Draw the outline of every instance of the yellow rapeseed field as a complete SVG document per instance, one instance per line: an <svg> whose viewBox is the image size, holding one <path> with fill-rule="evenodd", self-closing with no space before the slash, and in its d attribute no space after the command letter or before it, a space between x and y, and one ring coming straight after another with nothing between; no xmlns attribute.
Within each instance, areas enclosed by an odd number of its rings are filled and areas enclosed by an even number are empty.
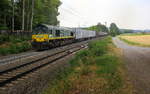
<svg viewBox="0 0 150 94"><path fill-rule="evenodd" d="M134 43L141 44L142 47L142 45L145 46L150 46L150 35L138 35L132 36L128 35L130 36L127 35L125 36L121 36L119 37L130 42Z"/></svg>

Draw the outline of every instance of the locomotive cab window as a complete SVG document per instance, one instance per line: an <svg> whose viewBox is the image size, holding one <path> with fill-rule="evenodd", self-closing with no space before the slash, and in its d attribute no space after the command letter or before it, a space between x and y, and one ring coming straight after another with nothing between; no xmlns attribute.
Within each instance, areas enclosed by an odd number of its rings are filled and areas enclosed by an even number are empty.
<svg viewBox="0 0 150 94"><path fill-rule="evenodd" d="M60 35L60 30L56 30L56 34L55 32L56 37L59 37Z"/></svg>
<svg viewBox="0 0 150 94"><path fill-rule="evenodd" d="M75 33L71 32L71 36L74 36L74 34Z"/></svg>
<svg viewBox="0 0 150 94"><path fill-rule="evenodd" d="M37 26L35 29L34 27L33 34L46 34L48 30L48 28L43 26Z"/></svg>

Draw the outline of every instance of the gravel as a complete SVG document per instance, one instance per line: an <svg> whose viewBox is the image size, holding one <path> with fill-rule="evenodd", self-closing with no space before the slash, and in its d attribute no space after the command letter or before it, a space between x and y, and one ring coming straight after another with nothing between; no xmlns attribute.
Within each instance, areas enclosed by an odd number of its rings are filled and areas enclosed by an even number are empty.
<svg viewBox="0 0 150 94"><path fill-rule="evenodd" d="M123 54L126 67L130 78L132 83L133 83L133 87L135 88L135 94L149 94L150 92L150 48L146 47L140 47L128 45L129 44L125 43L117 38L113 38L113 41L114 43L117 47L122 49L123 50Z"/></svg>

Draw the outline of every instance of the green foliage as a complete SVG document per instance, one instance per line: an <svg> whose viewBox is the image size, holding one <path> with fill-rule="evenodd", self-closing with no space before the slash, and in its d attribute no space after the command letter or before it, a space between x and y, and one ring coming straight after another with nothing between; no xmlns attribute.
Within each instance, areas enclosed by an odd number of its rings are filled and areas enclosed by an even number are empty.
<svg viewBox="0 0 150 94"><path fill-rule="evenodd" d="M6 48L2 47L0 49L0 55L14 54L21 53L19 52L24 52L30 49L31 49L31 44L29 42L25 41L20 43L14 44L10 44L9 47L4 47Z"/></svg>
<svg viewBox="0 0 150 94"><path fill-rule="evenodd" d="M94 41L90 42L88 46L89 48L89 49L78 52L75 57L71 62L71 64L74 66L79 64L75 62L78 62L82 61L84 63L82 64L88 65L92 64L91 63L89 59L102 56L103 55L107 53L108 48L107 47L109 43L112 43L111 38L112 37L108 37L103 40Z"/></svg>
<svg viewBox="0 0 150 94"><path fill-rule="evenodd" d="M9 39L8 35L0 35L0 44L4 43L5 42L9 41Z"/></svg>
<svg viewBox="0 0 150 94"><path fill-rule="evenodd" d="M133 30L129 29L120 29L120 30L122 34L127 33L133 33Z"/></svg>
<svg viewBox="0 0 150 94"><path fill-rule="evenodd" d="M80 61L85 65L90 65L91 63L89 59L91 59L88 57L93 56L90 58L101 56L107 52L107 47L108 43L112 42L111 41L111 38L109 37L103 40L94 41L90 42L88 46L89 48L90 49L79 51L81 52L78 52L73 60L71 60L71 65L73 66L80 65L76 62L80 62Z"/></svg>
<svg viewBox="0 0 150 94"><path fill-rule="evenodd" d="M3 34L4 35L0 35L0 44L7 43L8 42L15 43L24 42L22 41L27 41L31 40L31 37L29 36L22 36L18 37L20 36L11 35Z"/></svg>
<svg viewBox="0 0 150 94"><path fill-rule="evenodd" d="M59 23L57 19L57 17L59 13L58 12L58 8L60 4L61 4L59 0L45 0L45 2L42 1L44 0L37 0L35 3L35 12L34 25L42 23L53 25L55 25L59 24Z"/></svg>
<svg viewBox="0 0 150 94"><path fill-rule="evenodd" d="M119 89L123 87L123 81L122 77L118 73L118 69L119 63L118 59L114 53L112 53L110 54L108 47L108 46L113 44L112 43L111 37L109 37L102 40L94 41L89 44L89 49L78 52L75 57L70 63L72 66L68 68L66 68L66 71L60 74L61 76L62 74L61 79L56 80L43 94L66 94L66 93L68 90L73 91L71 90L76 89L78 90L75 85L76 83L74 82L81 82L76 86L80 86L80 88L85 88L81 86L86 86L86 84L90 84L90 89L99 85L93 84L95 82L99 82L94 80L94 82L90 83L90 80L93 79L98 79L100 78L105 79L104 81L106 81L106 87L101 87L101 91L99 92L104 92L108 94L114 94L114 92L120 92L115 94L124 94L119 91ZM93 66L93 65L97 67L96 70L91 70L91 66ZM101 94L99 93L94 93L98 90L95 89L94 90L92 93L93 94ZM82 92L86 92L87 87L86 90L82 89ZM93 78L91 75L95 75L95 74L97 75ZM73 78L72 82L69 77ZM82 75L84 79L83 80L81 79ZM101 83L105 83L103 81ZM75 78L77 80L74 80ZM91 79L90 76L92 77ZM87 91L89 91L88 89ZM101 54L98 54L99 53ZM88 77L89 76L89 79ZM87 79L89 80L86 80ZM84 82L84 85L83 84ZM80 93L80 90L79 91Z"/></svg>
<svg viewBox="0 0 150 94"><path fill-rule="evenodd" d="M5 55L9 54L9 50L11 49L8 48L0 48L0 55Z"/></svg>
<svg viewBox="0 0 150 94"><path fill-rule="evenodd" d="M108 73L112 75L114 74L117 68L116 67L117 65L116 61L117 63L117 58L115 56L107 54L104 55L100 57L97 57L96 60L97 67L98 65L100 67L98 71L97 69L97 73L100 74L108 74Z"/></svg>
<svg viewBox="0 0 150 94"><path fill-rule="evenodd" d="M119 35L120 34L120 30L119 29L115 23L111 23L110 28L110 34L113 36Z"/></svg>
<svg viewBox="0 0 150 94"><path fill-rule="evenodd" d="M93 30L99 32L108 32L108 28L104 25L99 23L95 26L92 26L87 29L89 30Z"/></svg>
<svg viewBox="0 0 150 94"><path fill-rule="evenodd" d="M102 41L101 43L96 43L99 41L94 41L96 42L91 42L89 45L89 50L91 50L92 51L94 56L99 56L105 53L106 51L106 44L107 46L106 42Z"/></svg>
<svg viewBox="0 0 150 94"><path fill-rule="evenodd" d="M59 5L60 7L61 2L58 0L34 0L34 11L33 26L37 25L38 24L43 23L53 25L58 25L59 23L59 21L57 19L58 14L59 16L58 9ZM12 8L13 7L12 2L11 0L1 0L0 5L0 30L11 30L12 28L12 17L13 13ZM22 18L23 8L23 0L15 0L14 5L14 10L15 26L15 30L21 30L22 28L22 22L23 16ZM27 31L29 31L31 27L32 10L32 0L25 0L25 14L24 16L25 20L24 24L26 32Z"/></svg>
<svg viewBox="0 0 150 94"><path fill-rule="evenodd" d="M11 4L10 0L1 0L0 3L0 30L7 29L7 28L9 24L11 15L11 11L10 6L11 8L10 2Z"/></svg>
<svg viewBox="0 0 150 94"><path fill-rule="evenodd" d="M3 26L1 24L0 30L8 30L8 27L5 26L7 25Z"/></svg>
<svg viewBox="0 0 150 94"><path fill-rule="evenodd" d="M96 58L96 64L99 68L96 72L99 76L103 76L106 80L107 78L109 85L108 83L108 88L106 88L107 93L108 92L111 92L118 89L119 88L123 86L123 82L121 76L117 73L119 64L118 62L118 58L114 55L110 54L104 54L103 56L97 57Z"/></svg>
<svg viewBox="0 0 150 94"><path fill-rule="evenodd" d="M12 36L5 34L1 35L0 36L0 42L1 46L2 44L6 46L2 47L4 46L0 47L0 55L14 54L22 52L24 52L31 49L31 44L27 41L32 40L30 38L32 37L25 36L21 37L10 35Z"/></svg>

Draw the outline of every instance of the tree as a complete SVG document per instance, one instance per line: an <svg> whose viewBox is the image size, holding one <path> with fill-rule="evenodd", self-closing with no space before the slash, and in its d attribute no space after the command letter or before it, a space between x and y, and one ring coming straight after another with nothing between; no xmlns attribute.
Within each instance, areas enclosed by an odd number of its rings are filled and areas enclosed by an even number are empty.
<svg viewBox="0 0 150 94"><path fill-rule="evenodd" d="M59 16L58 9L59 5L60 7L61 2L58 0L43 0L45 1L41 0L36 0L35 4L34 19L34 23L33 21L34 26L37 24L43 23L52 25L56 25L60 23L59 22L57 19L58 14Z"/></svg>
<svg viewBox="0 0 150 94"><path fill-rule="evenodd" d="M31 24L30 28L30 31L32 31L33 23L34 9L34 0L32 0L32 6L31 17L30 26Z"/></svg>
<svg viewBox="0 0 150 94"><path fill-rule="evenodd" d="M22 0L22 28L23 32L24 30L25 25L24 27L25 16L25 0Z"/></svg>
<svg viewBox="0 0 150 94"><path fill-rule="evenodd" d="M98 31L104 32L108 32L108 28L104 25L100 23L98 23L97 26Z"/></svg>
<svg viewBox="0 0 150 94"><path fill-rule="evenodd" d="M0 3L0 28L1 30L6 29L12 29L7 27L12 27L10 26L11 20L11 11L12 13L11 9L12 11L11 6L11 2L8 0L1 0Z"/></svg>
<svg viewBox="0 0 150 94"><path fill-rule="evenodd" d="M100 23L97 24L97 25L89 27L89 28L87 29L92 30L99 32L108 32L108 28L104 25Z"/></svg>
<svg viewBox="0 0 150 94"><path fill-rule="evenodd" d="M57 17L59 15L58 8L60 5L61 4L60 0L1 0L0 7L0 29L19 30L32 31L32 26L35 26L38 24L42 24L57 25L59 24ZM15 17L15 21L14 19ZM33 25L32 24L33 22Z"/></svg>
<svg viewBox="0 0 150 94"><path fill-rule="evenodd" d="M110 34L113 36L119 35L120 33L119 29L115 23L111 23L110 28Z"/></svg>
<svg viewBox="0 0 150 94"><path fill-rule="evenodd" d="M12 4L12 31L14 31L14 21L15 11L15 7L14 0L11 0Z"/></svg>

